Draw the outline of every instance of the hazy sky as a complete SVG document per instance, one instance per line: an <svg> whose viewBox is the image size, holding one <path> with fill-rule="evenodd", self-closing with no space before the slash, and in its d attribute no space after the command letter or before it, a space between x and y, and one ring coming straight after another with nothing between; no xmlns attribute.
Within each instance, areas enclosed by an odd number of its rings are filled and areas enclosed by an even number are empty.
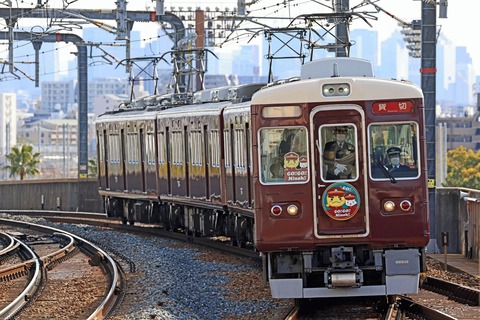
<svg viewBox="0 0 480 320"><path fill-rule="evenodd" d="M456 46L465 46L473 60L476 75L480 75L480 26L480 19L477 12L480 7L480 0L449 0L448 5L448 19L439 19L437 7L437 29ZM279 15L285 17L294 17L303 13L321 13L332 12L327 7L332 5L332 0L252 0L247 2L256 2L249 7L252 16L259 17ZM406 22L410 22L415 19L421 19L421 0L349 0L350 9L362 3L373 2L391 14ZM398 21L383 12L376 13L375 9L370 3L355 11L366 11L373 12L378 21L372 19L368 20L379 33L380 40L388 38L395 29L401 29L398 25ZM168 12L171 6L180 7L178 6L206 9L207 5L212 10L216 7L223 8L227 7L231 9L237 6L237 0L208 1L164 0L165 8ZM116 9L115 0L48 0L49 5L58 8L64 3L71 3L69 8L108 9ZM127 10L154 10L155 0L129 0L127 4ZM371 29L364 21L357 19L351 24L351 29ZM27 6L36 4L38 0L27 1L12 1L14 6ZM145 29L153 30L151 24L142 24ZM4 22L0 20L0 26L4 26ZM41 0L45 4L47 0ZM284 23L280 20L279 24Z"/></svg>
<svg viewBox="0 0 480 320"><path fill-rule="evenodd" d="M448 5L448 19L436 18L439 31L457 46L465 46L474 61L476 74L480 74L480 35L480 19L478 15L480 4L479 0L449 0ZM326 6L331 6L332 0L262 0L256 1L252 0L246 2L257 2L250 7L253 16L273 15L278 14L285 16L289 15L294 16L299 13L330 12ZM406 22L410 22L415 19L421 19L421 0L370 0L395 16ZM231 8L236 7L237 0L210 1L164 0L166 11L172 6L177 7L181 6L185 8L189 6L194 8L199 7L204 9L208 6L212 9L216 7L223 8L227 7ZM380 39L384 39L390 36L394 29L400 29L398 22L382 11L375 14L379 21L368 20L379 33ZM71 5L73 6L103 8L115 8L115 0L79 0ZM146 0L129 0L126 9L133 10L143 10L154 7L156 1ZM351 29L369 29L370 27L361 20L354 20ZM361 0L349 0L350 8L366 2ZM376 11L372 5L365 5L359 10Z"/></svg>

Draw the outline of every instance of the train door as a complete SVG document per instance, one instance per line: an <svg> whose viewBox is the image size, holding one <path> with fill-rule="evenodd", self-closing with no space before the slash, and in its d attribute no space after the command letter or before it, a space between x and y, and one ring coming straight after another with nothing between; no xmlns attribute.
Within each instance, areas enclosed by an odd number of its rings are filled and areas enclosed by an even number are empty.
<svg viewBox="0 0 480 320"><path fill-rule="evenodd" d="M358 106L351 105L325 106L314 108L311 115L313 141L317 152L313 152L315 168L314 199L316 199L314 222L316 238L347 237L356 237L365 236L369 233L367 196L368 192L366 185L365 170L366 157L365 155L364 116L363 112Z"/></svg>

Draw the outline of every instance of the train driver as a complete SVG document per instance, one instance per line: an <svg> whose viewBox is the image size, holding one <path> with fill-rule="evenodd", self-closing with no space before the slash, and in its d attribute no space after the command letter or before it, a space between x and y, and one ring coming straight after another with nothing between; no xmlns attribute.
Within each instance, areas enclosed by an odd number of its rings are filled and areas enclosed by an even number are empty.
<svg viewBox="0 0 480 320"><path fill-rule="evenodd" d="M324 147L323 157L324 163L327 167L326 174L324 172L324 178L327 180L331 180L350 179L355 178L355 174L352 174L355 168L355 146L347 141L348 135L348 126L343 126L341 127L335 127L334 132L334 140L326 143Z"/></svg>
<svg viewBox="0 0 480 320"><path fill-rule="evenodd" d="M398 147L391 147L387 149L387 153L390 163L386 166L387 170L393 174L398 173L406 173L411 172L410 168L406 165L400 164L400 158L402 150Z"/></svg>

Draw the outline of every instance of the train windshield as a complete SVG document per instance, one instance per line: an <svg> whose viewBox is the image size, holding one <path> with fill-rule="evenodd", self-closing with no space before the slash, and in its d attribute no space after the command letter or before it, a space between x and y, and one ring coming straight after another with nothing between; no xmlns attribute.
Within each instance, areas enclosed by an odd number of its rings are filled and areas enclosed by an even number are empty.
<svg viewBox="0 0 480 320"><path fill-rule="evenodd" d="M327 125L321 126L319 131L321 150L322 165L321 170L323 179L327 181L332 180L356 180L358 177L357 159L356 150L358 149L357 144L356 127L352 124L345 124L341 125Z"/></svg>
<svg viewBox="0 0 480 320"><path fill-rule="evenodd" d="M380 124L369 125L370 167L370 172L372 179L377 179L382 180L390 177L410 179L419 177L419 175L418 138L417 134L418 128L416 123L408 122L410 123Z"/></svg>
<svg viewBox="0 0 480 320"><path fill-rule="evenodd" d="M283 127L281 128L269 128L261 129L259 133L260 149L260 178L262 183L306 183L309 179L309 161L307 143L307 132L305 127Z"/></svg>

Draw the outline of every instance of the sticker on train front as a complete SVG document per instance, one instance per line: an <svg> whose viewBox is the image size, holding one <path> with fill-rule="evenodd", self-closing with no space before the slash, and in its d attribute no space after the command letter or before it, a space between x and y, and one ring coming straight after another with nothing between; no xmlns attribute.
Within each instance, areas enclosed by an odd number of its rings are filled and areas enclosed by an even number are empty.
<svg viewBox="0 0 480 320"><path fill-rule="evenodd" d="M352 219L360 208L360 197L355 187L347 183L339 182L331 185L327 188L325 190L322 197L322 204L325 214L332 219L342 221Z"/></svg>

